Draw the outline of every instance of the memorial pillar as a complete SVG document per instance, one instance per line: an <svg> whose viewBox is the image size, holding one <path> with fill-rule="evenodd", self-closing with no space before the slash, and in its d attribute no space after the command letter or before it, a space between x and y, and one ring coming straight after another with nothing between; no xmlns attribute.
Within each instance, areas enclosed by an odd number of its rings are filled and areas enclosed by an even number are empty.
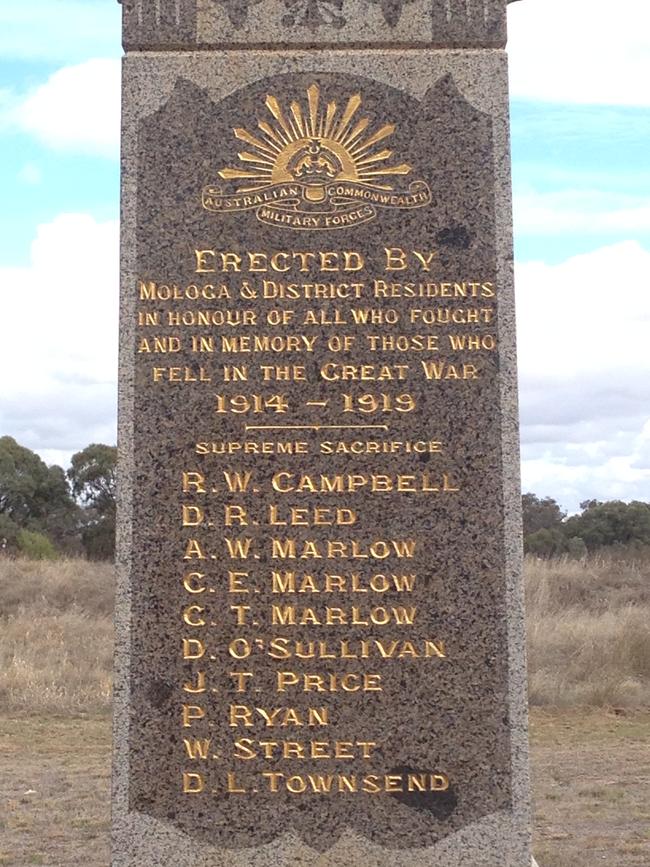
<svg viewBox="0 0 650 867"><path fill-rule="evenodd" d="M113 866L122 867L529 867L530 848L508 117L505 0L124 0L119 507Z"/></svg>

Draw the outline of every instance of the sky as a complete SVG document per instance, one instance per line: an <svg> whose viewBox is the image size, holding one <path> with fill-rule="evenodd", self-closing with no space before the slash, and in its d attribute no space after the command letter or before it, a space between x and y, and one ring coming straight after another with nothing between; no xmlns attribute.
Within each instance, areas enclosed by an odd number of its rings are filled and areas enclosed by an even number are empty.
<svg viewBox="0 0 650 867"><path fill-rule="evenodd" d="M553 497L571 512L585 499L650 499L650 2L642 0L540 0L524 0L509 7L512 144L523 490ZM9 434L51 463L67 466L71 454L92 442L115 443L118 273L120 8L115 0L0 0L0 435Z"/></svg>

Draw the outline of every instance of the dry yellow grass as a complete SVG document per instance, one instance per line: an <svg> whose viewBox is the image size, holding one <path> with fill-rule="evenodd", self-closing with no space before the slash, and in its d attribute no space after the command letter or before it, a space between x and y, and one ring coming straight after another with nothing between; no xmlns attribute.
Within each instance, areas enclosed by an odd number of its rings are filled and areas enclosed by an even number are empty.
<svg viewBox="0 0 650 867"><path fill-rule="evenodd" d="M5 559L0 560L0 706L4 711L33 713L70 714L106 712L110 709L112 656L112 615L114 588L114 571L111 565L74 560L51 562Z"/></svg>
<svg viewBox="0 0 650 867"><path fill-rule="evenodd" d="M17 558L0 557L0 612L3 617L20 616L27 613L50 614L54 615L74 609L82 611L92 618L112 618L114 599L114 568L111 563L89 562L82 559L69 559L53 561L34 561Z"/></svg>
<svg viewBox="0 0 650 867"><path fill-rule="evenodd" d="M650 559L614 558L589 558L584 561L527 559L526 581L531 705L650 707ZM105 713L110 706L114 569L111 565L75 560L47 563L0 557L0 707L7 712L54 714Z"/></svg>
<svg viewBox="0 0 650 867"><path fill-rule="evenodd" d="M591 557L579 562L563 558L547 561L527 559L525 568L529 662L529 691L531 705L567 707L582 706L650 706L650 563L647 559Z"/></svg>

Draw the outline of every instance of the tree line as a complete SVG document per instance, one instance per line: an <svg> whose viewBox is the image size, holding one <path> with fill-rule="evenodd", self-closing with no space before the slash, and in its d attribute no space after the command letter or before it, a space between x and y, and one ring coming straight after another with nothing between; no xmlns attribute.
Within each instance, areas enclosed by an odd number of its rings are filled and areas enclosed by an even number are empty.
<svg viewBox="0 0 650 867"><path fill-rule="evenodd" d="M58 466L49 466L34 452L18 443L10 436L0 437L0 552L43 558L53 558L60 555L83 555L91 559L113 559L115 550L116 488L117 450L115 446L91 444L73 455L67 472ZM544 557L565 554L577 557L596 550L616 546L650 545L650 503L588 500L580 504L581 513L569 516L553 498L526 493L522 497L524 545L525 552Z"/></svg>
<svg viewBox="0 0 650 867"><path fill-rule="evenodd" d="M606 548L650 545L650 503L635 501L628 503L619 500L601 501L594 499L583 501L580 505L580 513L569 517L552 497L539 498L534 493L525 493L522 498L524 548L526 552L543 557L547 557L565 554L579 558L590 552Z"/></svg>
<svg viewBox="0 0 650 867"><path fill-rule="evenodd" d="M18 443L10 436L0 437L0 549L6 554L18 554L41 559L52 559L60 555L84 555L90 559L113 559L115 550L116 478L117 450L115 446L92 444L73 455L67 472L58 466L49 466L34 452Z"/></svg>

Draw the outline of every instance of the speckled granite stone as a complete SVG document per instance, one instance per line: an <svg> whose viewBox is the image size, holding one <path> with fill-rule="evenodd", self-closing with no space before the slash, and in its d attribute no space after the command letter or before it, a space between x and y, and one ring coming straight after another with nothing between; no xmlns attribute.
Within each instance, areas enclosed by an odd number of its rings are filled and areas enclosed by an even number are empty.
<svg viewBox="0 0 650 867"><path fill-rule="evenodd" d="M144 53L125 58L124 80L120 457L113 860L115 867L325 867L354 864L360 867L527 867L530 861L519 479L506 64L504 52L331 50L324 54L293 51L290 57L278 52ZM184 347L170 359L136 352L145 331L136 327L138 310L158 314L161 338L180 333L164 324L169 313L224 305L138 300L138 279L185 285L198 281L191 267L192 248L231 250L362 250L369 263L362 275L371 284L385 246L439 251L438 279L477 281L497 287L481 301L495 325L469 331L498 338L498 352L481 351L479 381L425 383L420 375L407 385L422 409L397 429L399 439L442 440L446 454L318 458L318 442L344 437L308 430L309 459L243 456L235 461L195 456L195 442L237 437L241 421L210 416L214 382L176 388L151 383L151 364L172 364L198 375L198 358ZM218 694L202 702L210 711L191 734L211 737L219 761L205 774L215 791L184 796L180 784L182 772L197 767L183 758L180 684L196 679L196 665L180 658L182 638L192 634L180 618L188 597L182 590L183 553L192 531L180 524L182 469L206 473L212 479L233 468L254 473L264 493L274 472L324 473L448 474L455 493L424 498L284 496L282 507L352 506L360 515L353 537L368 546L375 539L418 539L411 569L419 576L412 600L420 614L408 633L304 626L277 630L264 612L248 632L233 627L228 598L218 586L228 565L208 522L216 524L228 500L217 486L198 534L215 563L201 567L213 577L211 670ZM447 792L324 797L253 791L265 768L300 774L305 762L251 761L238 775L248 794L223 791L224 757L233 742L222 707L240 699L228 682L228 659L219 654L232 638L248 633L267 647L273 634L293 639L358 642L369 637L444 639L447 659L380 663L385 693L318 699L294 695L291 704L305 713L315 703L330 707L337 739L381 742L371 761L353 764L358 774L445 773L451 781ZM373 125L395 124L389 147L412 167L410 177L430 189L431 203L409 209L377 208L375 216L345 231L299 232L261 221L252 209L227 214L201 207L202 195L218 181L218 171L238 163L234 128L254 129L269 93L283 106L304 100L315 84L324 102L344 103L357 92ZM273 563L268 553L269 526L248 528L262 569L315 569L314 564ZM290 392L302 400L331 399L332 391L315 374L317 362L307 358L310 382L291 384ZM264 706L277 706L272 667L256 658ZM297 530L298 540L344 538L344 526L317 532ZM316 566L340 574L361 571L355 561ZM375 363L376 355L353 348L345 362ZM327 773L352 773L349 761L322 762ZM260 582L257 609L276 601ZM324 326L301 330L324 342L330 331ZM444 358L459 365L473 359L447 349ZM387 311L403 303L380 298L372 305ZM302 299L291 305L300 317L313 307ZM316 425L323 417L315 407L302 417ZM399 333L416 336L423 328L408 322ZM338 332L364 335L348 323ZM205 370L216 371L216 360L207 357ZM381 353L382 364L403 359ZM245 504L257 516L255 496ZM297 740L295 731L273 736ZM423 279L410 267L408 280ZM269 735L257 726L251 736Z"/></svg>
<svg viewBox="0 0 650 867"><path fill-rule="evenodd" d="M123 5L124 47L130 50L146 49L207 48L232 46L295 45L399 45L439 47L504 47L506 39L506 5L513 0L121 0Z"/></svg>
<svg viewBox="0 0 650 867"><path fill-rule="evenodd" d="M362 2L358 0L155 0L124 0L124 93L120 432L113 865L261 867L303 865L522 867L530 863L517 429L506 71L505 42L505 0ZM304 476L365 483L342 494L281 487ZM337 683L337 690L278 689L280 669ZM241 417L238 393L269 395L285 407L277 416L267 404ZM260 364L281 364L303 371L290 382L267 382ZM369 673L382 689L342 692L340 677L357 679ZM409 588L355 591L372 577L411 581ZM300 51L302 45L393 45L393 49ZM223 381L225 365L247 362L245 384ZM483 47L482 51L400 50L398 45ZM231 472L250 473L250 490L228 491ZM250 423L288 420L301 423L290 434ZM209 267L221 254L194 250L230 251L223 274ZM353 373L353 381L333 381L322 365ZM369 418L362 393L383 393ZM287 716L279 727L262 717L277 707ZM253 51L254 44L294 46L285 52ZM228 458L204 445L239 444ZM253 679L242 686L231 672L251 669ZM276 442L290 442L298 454L279 455ZM248 46L248 51L210 51L225 44ZM408 451L403 443L434 444L432 449ZM245 557L234 545L243 538L251 546ZM287 574L305 589L286 591ZM346 585L324 593L326 579ZM206 480L200 492L183 480ZM370 309L370 325L356 317ZM267 343L249 349L260 333Z"/></svg>

